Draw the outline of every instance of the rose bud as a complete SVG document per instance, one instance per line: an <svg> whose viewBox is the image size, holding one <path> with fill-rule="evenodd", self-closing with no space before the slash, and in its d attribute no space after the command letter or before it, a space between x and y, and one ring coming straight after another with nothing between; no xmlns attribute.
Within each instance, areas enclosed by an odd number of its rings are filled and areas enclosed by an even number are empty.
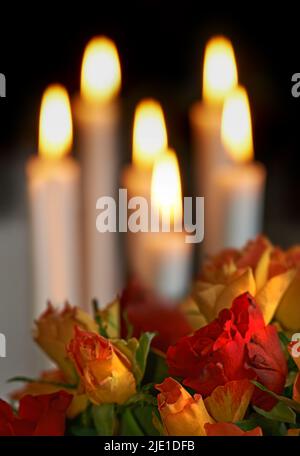
<svg viewBox="0 0 300 456"><path fill-rule="evenodd" d="M74 383L78 380L75 369L68 356L66 350L66 345L70 342L74 335L74 328L77 325L83 329L98 332L98 327L95 321L86 313L82 309L66 304L64 308L60 311L49 304L47 309L39 318L36 322L36 330L34 336L36 342L42 349L55 363L63 372L67 382Z"/></svg>
<svg viewBox="0 0 300 456"><path fill-rule="evenodd" d="M179 436L189 435L190 436L205 436L206 434L204 427L206 423L214 423L214 420L210 416L207 411L201 396L197 394L192 397L177 381L170 377L168 377L160 384L155 386L160 392L157 397L159 411L163 424L164 430L166 435Z"/></svg>
<svg viewBox="0 0 300 456"><path fill-rule="evenodd" d="M131 364L128 358L115 347L110 341L95 333L81 330L78 326L75 329L75 336L68 346L68 352L81 379L82 385L86 393L91 401L96 404L107 403L116 403L121 404L127 401L136 391L136 384L135 379L131 370Z"/></svg>

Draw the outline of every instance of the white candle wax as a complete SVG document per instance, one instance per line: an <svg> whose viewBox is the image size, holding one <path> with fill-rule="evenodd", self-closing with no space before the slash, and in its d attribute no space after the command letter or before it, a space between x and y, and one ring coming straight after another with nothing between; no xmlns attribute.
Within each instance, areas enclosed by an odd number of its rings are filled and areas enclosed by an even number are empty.
<svg viewBox="0 0 300 456"><path fill-rule="evenodd" d="M96 228L96 218L97 214L96 205L98 198L105 196L113 197L116 201L118 188L120 148L118 138L119 107L115 102L102 106L96 106L78 98L74 105L74 112L77 120L79 133L79 153L82 170L83 216L85 283L85 295L86 305L89 306L92 299L97 298L102 307L112 301L120 291L122 285L119 255L119 240L118 233L99 233Z"/></svg>
<svg viewBox="0 0 300 456"><path fill-rule="evenodd" d="M246 165L229 166L217 173L215 191L218 195L218 206L216 210L215 242L212 249L212 254L215 254L224 248L233 247L240 248L244 245L251 239L255 238L262 230L264 199L264 192L266 172L263 166L259 163L244 164Z"/></svg>
<svg viewBox="0 0 300 456"><path fill-rule="evenodd" d="M80 177L79 165L70 157L53 161L34 157L27 163L28 191L31 226L32 259L34 287L34 318L38 317L46 308L46 303L49 299L54 305L62 304L67 301L74 305L78 306L82 305L81 286L81 272L80 268L81 260L79 220L80 214L80 195L79 191Z"/></svg>
<svg viewBox="0 0 300 456"><path fill-rule="evenodd" d="M214 250L214 246L217 234L216 231L216 222L217 214L216 209L219 204L218 195L215 190L215 180L217 172L225 165L230 163L221 140L221 123L222 107L217 105L216 106L203 102L198 102L193 107L190 113L191 124L193 134L194 166L194 176L196 195L204 197L205 205L205 211L204 226L205 236L203 244L203 254L211 254Z"/></svg>
<svg viewBox="0 0 300 456"><path fill-rule="evenodd" d="M191 265L192 245L185 242L185 234L172 232L168 233L158 232L160 233L148 233L146 245L145 254L147 262L142 270L145 275L144 280L145 285L154 290L160 296L175 301L180 299L188 293L191 280Z"/></svg>

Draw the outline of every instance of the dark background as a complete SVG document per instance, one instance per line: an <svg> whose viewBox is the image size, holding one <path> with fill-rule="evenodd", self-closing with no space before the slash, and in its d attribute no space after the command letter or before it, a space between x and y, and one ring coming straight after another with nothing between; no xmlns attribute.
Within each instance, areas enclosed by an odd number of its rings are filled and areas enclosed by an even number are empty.
<svg viewBox="0 0 300 456"><path fill-rule="evenodd" d="M19 196L14 179L14 163L23 163L30 152L36 152L39 106L42 92L49 83L60 81L73 94L78 90L82 53L87 42L93 35L106 34L116 42L120 54L122 69L122 98L124 109L123 129L124 160L129 160L130 152L133 113L136 102L145 95L160 99L165 111L170 145L176 148L182 167L186 195L191 192L190 180L191 155L188 110L194 100L201 97L203 52L206 41L214 34L224 34L232 40L238 64L239 80L248 90L252 111L255 151L256 158L266 165L268 173L265 225L266 232L277 242L284 244L295 242L300 222L299 205L300 188L299 169L300 137L300 100L291 96L292 74L300 71L299 28L300 8L288 5L277 9L273 6L263 10L263 3L243 2L239 4L222 3L222 10L217 3L184 1L177 5L173 2L152 0L136 2L100 2L66 3L44 2L37 7L27 3L25 6L1 4L0 33L0 72L5 74L7 81L7 98L0 101L0 215L11 212Z"/></svg>

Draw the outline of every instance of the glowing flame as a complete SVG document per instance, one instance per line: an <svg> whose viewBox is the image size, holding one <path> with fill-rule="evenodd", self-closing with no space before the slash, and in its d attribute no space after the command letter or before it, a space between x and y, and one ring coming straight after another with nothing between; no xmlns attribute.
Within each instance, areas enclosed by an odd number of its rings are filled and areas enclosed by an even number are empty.
<svg viewBox="0 0 300 456"><path fill-rule="evenodd" d="M88 44L85 50L83 58L81 74L81 94L84 99L93 102L105 102L115 97L119 91L121 84L121 71L119 57L117 49L113 41L105 37L94 37Z"/></svg>
<svg viewBox="0 0 300 456"><path fill-rule="evenodd" d="M250 161L253 157L253 151L252 128L249 102L246 90L242 87L238 86L229 94L225 100L222 117L221 135L223 144L233 160L237 162L245 162Z"/></svg>
<svg viewBox="0 0 300 456"><path fill-rule="evenodd" d="M141 168L152 168L155 160L160 154L166 150L167 146L167 134L164 116L162 109L159 103L152 99L148 99L140 102L136 108L134 121L133 134L133 163Z"/></svg>
<svg viewBox="0 0 300 456"><path fill-rule="evenodd" d="M236 86L238 78L237 74L237 70L234 52L231 42L226 37L218 36L209 40L206 46L204 58L203 83L203 96L204 100L214 103L222 103L226 95Z"/></svg>
<svg viewBox="0 0 300 456"><path fill-rule="evenodd" d="M41 156L53 159L60 158L69 152L72 145L73 130L70 101L68 94L65 88L60 85L50 85L45 91L42 98L40 114L39 129L39 152Z"/></svg>
<svg viewBox="0 0 300 456"><path fill-rule="evenodd" d="M180 174L178 162L175 152L169 149L159 157L157 159L154 165L151 186L151 199L152 203L159 211L161 215L170 217L171 222L175 223L177 221L182 219L182 195Z"/></svg>

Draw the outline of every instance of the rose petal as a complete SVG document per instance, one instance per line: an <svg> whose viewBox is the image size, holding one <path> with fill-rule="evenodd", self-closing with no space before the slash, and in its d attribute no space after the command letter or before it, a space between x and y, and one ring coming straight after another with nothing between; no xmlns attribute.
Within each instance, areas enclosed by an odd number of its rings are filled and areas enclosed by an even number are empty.
<svg viewBox="0 0 300 456"><path fill-rule="evenodd" d="M240 380L238 381L231 381L222 386L217 387L210 396L205 399L205 405L210 415L218 422L230 422L241 421L244 417L251 399L254 389L254 385L249 382L249 380Z"/></svg>

